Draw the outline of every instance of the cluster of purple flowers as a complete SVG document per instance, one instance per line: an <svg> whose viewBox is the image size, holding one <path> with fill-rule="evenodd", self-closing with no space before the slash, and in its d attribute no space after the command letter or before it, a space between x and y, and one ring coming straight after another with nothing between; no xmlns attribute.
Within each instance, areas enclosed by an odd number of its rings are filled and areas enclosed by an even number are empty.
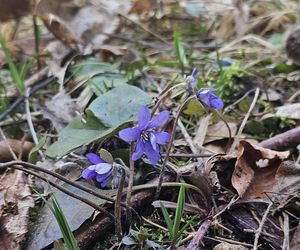
<svg viewBox="0 0 300 250"><path fill-rule="evenodd" d="M138 113L137 126L124 129L119 132L119 137L125 141L130 142L135 142L135 149L131 157L134 161L140 158L145 154L151 163L151 164L156 165L160 159L160 146L168 143L171 137L169 133L162 130L161 129L167 122L169 118L169 111L163 111L152 117L150 109L149 108L142 106ZM93 165L88 166L82 173L82 177L86 179L94 179L99 183L103 189L109 180L112 186L113 187L117 187L120 180L120 175L113 164L107 163L99 156L93 153L86 154L86 156ZM222 109L224 105L221 99L212 92L218 90L214 88L201 88L197 93L198 100L206 107L211 107L217 110ZM186 78L187 90L190 94L195 93L195 89L197 82L195 75L196 69L194 69L191 75Z"/></svg>
<svg viewBox="0 0 300 250"><path fill-rule="evenodd" d="M88 153L86 156L92 165L88 166L82 173L82 177L86 179L95 179L101 186L101 188L103 188L108 184L106 183L110 182L111 186L116 188L119 184L121 176L120 171L118 171L119 165L114 163L110 164L105 161L99 156L96 154L92 153Z"/></svg>

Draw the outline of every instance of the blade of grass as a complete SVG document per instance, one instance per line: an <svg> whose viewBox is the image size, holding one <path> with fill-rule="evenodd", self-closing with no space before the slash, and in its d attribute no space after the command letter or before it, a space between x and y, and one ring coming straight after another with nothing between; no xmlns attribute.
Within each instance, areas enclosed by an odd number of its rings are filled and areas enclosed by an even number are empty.
<svg viewBox="0 0 300 250"><path fill-rule="evenodd" d="M183 212L185 201L185 188L182 184L179 191L179 193L177 201L177 206L175 214L173 229L172 235L175 236L179 230L179 229L181 222ZM176 240L175 238L174 240Z"/></svg>
<svg viewBox="0 0 300 250"><path fill-rule="evenodd" d="M171 218L170 217L170 216L162 202L160 202L162 213L164 217L165 221L167 225L168 230L171 238L172 238L172 236L173 222Z"/></svg>
<svg viewBox="0 0 300 250"><path fill-rule="evenodd" d="M17 68L9 51L6 47L5 41L2 35L0 33L0 44L4 53L5 58L8 64L10 72L18 90L22 93L25 91L25 86L24 82L21 78Z"/></svg>

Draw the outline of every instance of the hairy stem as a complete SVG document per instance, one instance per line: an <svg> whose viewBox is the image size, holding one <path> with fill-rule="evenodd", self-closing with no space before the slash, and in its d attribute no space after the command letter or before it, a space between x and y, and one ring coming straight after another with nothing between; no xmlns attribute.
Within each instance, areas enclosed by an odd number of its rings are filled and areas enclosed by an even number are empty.
<svg viewBox="0 0 300 250"><path fill-rule="evenodd" d="M116 198L114 210L115 218L115 232L119 240L121 240L122 236L122 231L121 214L121 202L122 194L125 182L125 173L124 169L121 169L122 173L121 178L119 184L118 190Z"/></svg>
<svg viewBox="0 0 300 250"><path fill-rule="evenodd" d="M129 176L127 192L126 201L127 206L130 207L131 207L131 200L132 190L134 179L134 160L132 160L132 155L134 151L134 146L136 145L132 142L130 145L129 155L130 163ZM128 208L126 210L127 219L129 223L130 224L131 224L132 216L131 210Z"/></svg>
<svg viewBox="0 0 300 250"><path fill-rule="evenodd" d="M161 190L163 178L165 170L166 165L170 154L174 139L175 139L176 126L181 112L184 108L187 103L191 100L195 98L195 95L193 95L189 97L179 106L172 130L170 142L168 144L165 157L163 162L162 165L159 177L157 188L155 196L155 199L158 199Z"/></svg>

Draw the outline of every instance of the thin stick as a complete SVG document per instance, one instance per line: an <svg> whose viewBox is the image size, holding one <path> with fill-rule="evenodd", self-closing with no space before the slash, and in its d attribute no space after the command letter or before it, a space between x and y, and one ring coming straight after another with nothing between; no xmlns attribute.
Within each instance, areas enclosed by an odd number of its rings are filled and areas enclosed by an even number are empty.
<svg viewBox="0 0 300 250"><path fill-rule="evenodd" d="M282 250L288 250L290 249L289 242L290 241L289 238L289 230L290 232L289 225L289 217L284 211L283 216L284 219L283 224L284 239L283 241Z"/></svg>
<svg viewBox="0 0 300 250"><path fill-rule="evenodd" d="M228 130L229 135L228 142L225 148L225 152L227 152L228 149L231 142L232 136L231 128L230 127L228 123L220 113L216 110L215 111L218 116L224 123Z"/></svg>
<svg viewBox="0 0 300 250"><path fill-rule="evenodd" d="M169 157L173 143L173 142L175 138L176 126L181 112L184 108L187 103L191 100L195 98L194 94L193 96L188 97L179 107L175 119L171 135L171 138L167 148L166 155L162 164L162 165L161 169L157 186L156 194L155 195L155 199L158 199L161 189L163 178L165 170L165 167Z"/></svg>
<svg viewBox="0 0 300 250"><path fill-rule="evenodd" d="M29 103L30 88L28 88L25 93L25 104L26 118L33 140L36 146L39 142L37 136L37 135L35 131L31 116L30 108ZM41 150L38 150L38 152L42 159L45 160L45 157Z"/></svg>
<svg viewBox="0 0 300 250"><path fill-rule="evenodd" d="M155 112L158 108L165 97L172 91L177 88L179 88L185 86L185 84L184 83L180 83L180 84L175 85L170 88L164 93L160 96L159 95L159 100L157 101L155 105L152 109L152 114L153 116Z"/></svg>
<svg viewBox="0 0 300 250"><path fill-rule="evenodd" d="M48 178L41 176L38 174L30 170L26 169L23 167L16 165L12 165L8 166L0 166L0 169L5 168L11 168L20 170L29 174L37 177L42 180L46 182L63 192L70 196L83 202L89 205L95 209L101 212L109 217L114 220L114 216L103 208L87 199L76 194L51 181Z"/></svg>
<svg viewBox="0 0 300 250"><path fill-rule="evenodd" d="M114 202L115 201L114 199L101 194L93 190L83 186L71 181L63 176L57 173L40 167L30 163L22 161L9 161L11 162L1 163L0 164L0 168L5 168L10 167L14 165L20 165L34 170L43 172L61 180L65 182L70 185L82 190L97 197L105 200L110 202ZM125 203L124 206L126 206Z"/></svg>
<svg viewBox="0 0 300 250"><path fill-rule="evenodd" d="M212 222L212 221L208 219L204 221L203 222L199 228L196 234L191 241L187 248L187 249L191 250L195 250L199 249L200 245L202 242L203 238L210 226Z"/></svg>
<svg viewBox="0 0 300 250"><path fill-rule="evenodd" d="M242 132L251 113L255 105L259 95L260 90L258 87L255 92L255 94L254 98L246 115L244 118L242 123L239 129L237 134L234 139L233 143L229 151L229 154L232 154L234 151L240 140L240 137Z"/></svg>
<svg viewBox="0 0 300 250"><path fill-rule="evenodd" d="M253 250L257 250L258 248L258 244L259 238L262 232L262 229L269 213L271 208L273 204L271 201L268 206L264 214L257 230L255 234L255 237Z"/></svg>
<svg viewBox="0 0 300 250"><path fill-rule="evenodd" d="M127 190L126 203L128 207L131 207L131 198L133 185L134 179L134 160L132 160L132 153L133 155L135 145L133 141L130 145L129 155L130 163L129 175L128 186ZM131 225L132 215L131 210L127 208L126 211L127 219L130 225Z"/></svg>
<svg viewBox="0 0 300 250"><path fill-rule="evenodd" d="M17 162L18 158L16 155L8 142L6 137L1 127L0 128L0 132L1 136L5 142L8 148L8 149L10 152L13 158L14 158Z"/></svg>
<svg viewBox="0 0 300 250"><path fill-rule="evenodd" d="M114 210L115 218L115 232L119 240L121 240L122 236L122 231L121 212L121 202L122 194L125 183L125 173L124 169L121 169L122 173L121 174L121 178L119 184L118 190L116 198Z"/></svg>

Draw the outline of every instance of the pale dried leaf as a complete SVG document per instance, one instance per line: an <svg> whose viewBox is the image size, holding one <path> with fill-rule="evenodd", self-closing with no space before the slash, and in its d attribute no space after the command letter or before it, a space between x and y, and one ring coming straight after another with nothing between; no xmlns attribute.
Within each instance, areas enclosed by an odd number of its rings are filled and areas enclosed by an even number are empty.
<svg viewBox="0 0 300 250"><path fill-rule="evenodd" d="M21 171L7 170L0 178L0 223L1 227L0 234L1 249L12 250L16 250L21 249L22 243L26 234L28 230L27 228L29 220L29 211L34 205L34 201L31 195L30 186L28 182L28 177Z"/></svg>
<svg viewBox="0 0 300 250"><path fill-rule="evenodd" d="M219 140L225 138L229 138L229 131L227 127L223 121L219 121L218 123L208 126L208 127L205 139L204 144L217 140ZM231 131L231 135L232 137L236 134L237 130L237 126L236 123L230 122L228 122L228 125Z"/></svg>
<svg viewBox="0 0 300 250"><path fill-rule="evenodd" d="M8 139L5 141L0 141L0 162L7 162L13 160L15 160L14 159L11 153L7 144L8 143L11 148L18 158L21 153L22 153L22 158L25 159L28 155L30 151L34 146L35 145L31 142L25 141L23 144L22 141L13 139Z"/></svg>
<svg viewBox="0 0 300 250"><path fill-rule="evenodd" d="M295 103L293 104L285 105L277 108L277 112L276 113L278 116L291 118L292 119L300 119L300 103Z"/></svg>
<svg viewBox="0 0 300 250"><path fill-rule="evenodd" d="M57 131L61 131L76 115L75 110L76 112L76 105L73 99L67 94L63 91L56 95L49 101L45 102L45 106L43 109L43 116L51 121L54 127Z"/></svg>
<svg viewBox="0 0 300 250"><path fill-rule="evenodd" d="M245 141L241 141L238 150L237 163L236 161L235 169L232 176L232 185L237 191L240 197L247 198L253 198L266 197L265 192L271 192L276 182L275 176L279 166L283 160L289 156L289 151L281 152L275 151L260 147L256 145L253 145Z"/></svg>

